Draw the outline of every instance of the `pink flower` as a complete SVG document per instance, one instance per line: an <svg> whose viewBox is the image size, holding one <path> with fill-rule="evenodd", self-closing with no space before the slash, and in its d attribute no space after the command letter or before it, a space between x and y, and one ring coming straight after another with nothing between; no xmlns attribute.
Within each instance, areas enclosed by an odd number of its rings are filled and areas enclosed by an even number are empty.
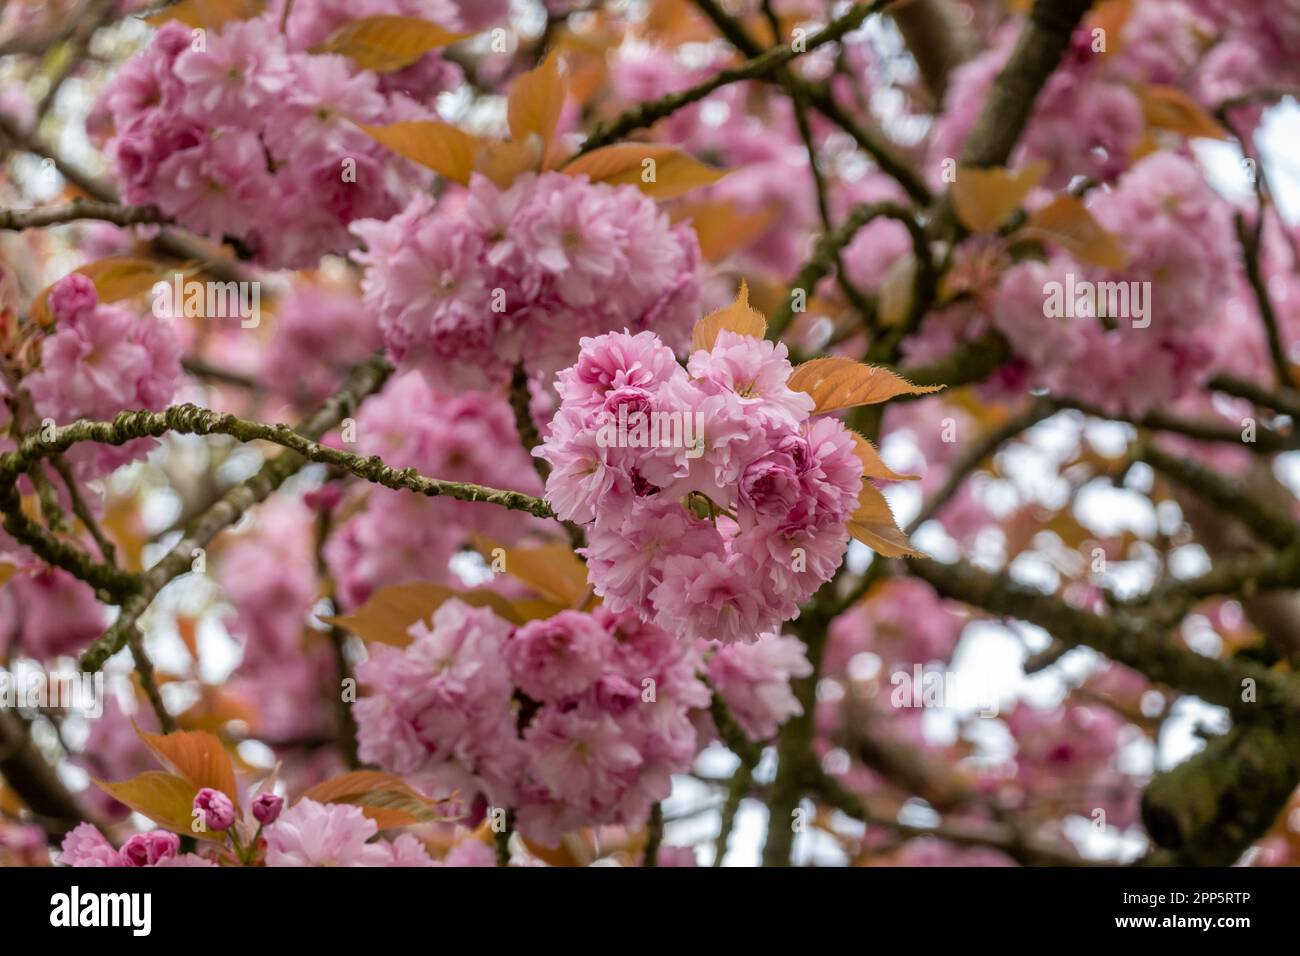
<svg viewBox="0 0 1300 956"><path fill-rule="evenodd" d="M234 824L236 817L235 807L229 796L220 791L206 787L199 790L193 801L193 808L209 829L215 831L223 831L229 829Z"/></svg>
<svg viewBox="0 0 1300 956"><path fill-rule="evenodd" d="M505 659L514 683L535 701L559 700L582 693L600 676L607 654L608 634L589 615L573 611L564 611L548 619L530 622L515 630L505 645Z"/></svg>
<svg viewBox="0 0 1300 956"><path fill-rule="evenodd" d="M730 644L719 649L710 660L708 667L709 680L722 696L730 712L751 739L762 740L772 737L788 718L802 713L802 707L790 688L791 677L806 677L812 674L812 666L807 659L803 643L796 638L770 635L752 644Z"/></svg>
<svg viewBox="0 0 1300 956"><path fill-rule="evenodd" d="M630 506L633 489L631 477L617 469L613 460L617 453L602 445L599 432L576 421L573 414L562 409L551 423L551 432L544 444L534 449L533 454L547 461L552 467L546 483L548 501L561 519L586 523L595 519L598 501L606 511Z"/></svg>
<svg viewBox="0 0 1300 956"><path fill-rule="evenodd" d="M535 378L548 377L570 360L573 340L619 328L632 331L653 327L664 342L684 344L699 295L698 244L688 225L672 226L649 198L629 186L609 186L551 172L520 177L505 191L476 174L466 194L435 208L426 197L417 197L406 210L385 223L362 221L352 227L368 248L354 257L368 268L362 285L368 301L378 310L388 349L402 368L418 368L438 387L479 388L504 383L518 362ZM669 349L655 364L680 374Z"/></svg>
<svg viewBox="0 0 1300 956"><path fill-rule="evenodd" d="M218 579L236 612L230 630L244 641L244 662L254 666L299 655L304 624L318 593L310 529L310 516L303 504L295 499L275 499L259 510L253 531L232 540L220 563Z"/></svg>
<svg viewBox="0 0 1300 956"><path fill-rule="evenodd" d="M404 833L387 845L392 858L386 865L393 867L432 867L438 864L430 857L423 843L414 834Z"/></svg>
<svg viewBox="0 0 1300 956"><path fill-rule="evenodd" d="M172 396L179 376L179 346L170 328L152 317L142 319L123 308L96 304L93 286L87 288L87 278L75 273L59 281L51 292L51 308L56 320L55 330L42 343L40 370L26 379L38 413L64 423L80 417L110 418L122 410L132 408L161 409Z"/></svg>
<svg viewBox="0 0 1300 956"><path fill-rule="evenodd" d="M533 757L532 763L538 779L556 798L576 807L612 802L625 784L628 776L636 771L643 760L637 749L626 739L613 719L606 715L581 708L567 711L548 706L529 726L524 735Z"/></svg>
<svg viewBox="0 0 1300 956"><path fill-rule="evenodd" d="M176 152L159 164L154 186L156 203L166 214L183 222L194 231L218 239L227 235L242 236L255 225L258 212L271 204L274 193L273 180L267 167L265 149L256 135L240 130L231 130L220 135L209 135L193 147Z"/></svg>
<svg viewBox="0 0 1300 956"><path fill-rule="evenodd" d="M758 587L761 577L740 559L728 561L711 552L698 557L675 555L665 560L662 581L650 596L658 619L669 630L687 640L718 640L724 643L753 640L773 624L766 612L765 599Z"/></svg>
<svg viewBox="0 0 1300 956"><path fill-rule="evenodd" d="M626 521L598 521L588 530L588 545L584 553L588 563L588 576L596 593L602 596L610 609L616 611L631 609L645 615L654 614L649 596L662 580L664 560L675 554L721 553L723 546L715 530L709 523L694 516L675 501L654 496L635 500Z"/></svg>
<svg viewBox="0 0 1300 956"><path fill-rule="evenodd" d="M448 778L479 768L492 769L492 760L511 761L512 687L501 661L509 626L485 608L472 608L453 598L438 607L430 625L420 621L410 629L414 641L402 651L388 647L377 648L370 659L357 666L357 679L375 691L354 706L361 758L402 774L428 768Z"/></svg>
<svg viewBox="0 0 1300 956"><path fill-rule="evenodd" d="M128 865L98 829L92 823L82 823L67 833L63 840L57 862L62 865L77 867L115 867Z"/></svg>
<svg viewBox="0 0 1300 956"><path fill-rule="evenodd" d="M367 842L377 833L377 826L358 806L330 803L322 804L304 797L283 813L277 821L265 829L264 834L267 843L266 864L273 867L362 866L385 866L393 859L386 845Z"/></svg>
<svg viewBox="0 0 1300 956"><path fill-rule="evenodd" d="M724 331L712 351L699 350L689 359L692 378L682 373L653 336L613 333L584 340L577 362L558 376L561 403L542 446L533 452L552 465L546 484L546 498L560 517L587 525L587 556L590 584L614 611L631 610L684 639L753 640L796 614L798 605L834 574L848 544L846 521L858 504L863 470L851 433L834 417L810 418L813 399L786 386L791 369L783 348ZM605 686L611 702L622 698L615 685Z"/></svg>
<svg viewBox="0 0 1300 956"><path fill-rule="evenodd" d="M133 835L123 844L119 853L122 865L131 867L154 866L177 855L179 851L180 839L176 834L162 830L154 830L149 832Z"/></svg>
<svg viewBox="0 0 1300 956"><path fill-rule="evenodd" d="M786 384L792 370L785 345L724 330L718 334L716 343L710 351L695 351L688 364L689 373L707 389L727 390L737 396L742 406L774 424L797 425L803 422L813 410L815 403L809 394L789 389Z"/></svg>
<svg viewBox="0 0 1300 956"><path fill-rule="evenodd" d="M612 333L579 340L580 351L577 363L557 375L556 388L566 406L585 411L589 411L604 404L608 393L622 388L636 388L646 392L665 382L684 376L671 350L652 332L642 332L635 335L627 333Z"/></svg>
<svg viewBox="0 0 1300 956"><path fill-rule="evenodd" d="M496 863L492 848L477 839L466 839L450 850L442 862L443 865L453 867L494 867Z"/></svg>
<svg viewBox="0 0 1300 956"><path fill-rule="evenodd" d="M50 312L56 323L71 324L88 320L99 302L98 294L93 281L88 277L79 273L71 273L56 283L51 290L47 301Z"/></svg>
<svg viewBox="0 0 1300 956"><path fill-rule="evenodd" d="M155 866L162 868L198 868L217 867L217 863L210 859L193 853L186 853L168 857L161 859Z"/></svg>
<svg viewBox="0 0 1300 956"><path fill-rule="evenodd" d="M176 58L174 69L176 76L187 85L186 113L203 122L238 124L276 105L278 97L295 81L283 47L274 33L269 43L264 24L253 21L232 20L219 31L209 33L205 50L188 49Z"/></svg>
<svg viewBox="0 0 1300 956"><path fill-rule="evenodd" d="M791 455L785 452L771 452L747 466L740 479L739 494L741 504L758 519L780 520L790 513L798 503L802 489L798 467Z"/></svg>
<svg viewBox="0 0 1300 956"><path fill-rule="evenodd" d="M602 608L592 614L570 611L514 630L503 644L495 640L453 651L469 624L466 606L451 600L436 613L432 632L416 627L412 645L402 651L381 647L357 671L371 692L356 707L363 758L395 772L416 775L429 793L459 793L500 806L516 807L519 829L530 838L554 845L563 833L594 821L630 824L644 819L652 803L669 795L671 775L687 770L700 744L690 713L708 705L709 690L698 678L699 658L691 646L630 614L619 615ZM472 613L477 628L497 619L486 608ZM475 851L473 865L491 863L491 852Z"/></svg>
<svg viewBox="0 0 1300 956"><path fill-rule="evenodd" d="M339 387L358 358L376 350L382 341L379 331L356 297L333 292L319 286L300 285L277 302L275 334L264 353L259 378L270 388L305 405L320 404Z"/></svg>
<svg viewBox="0 0 1300 956"><path fill-rule="evenodd" d="M156 204L186 228L215 238L234 237L261 263L275 267L310 268L327 252L347 252L356 242L345 226L360 216L390 217L401 207L411 185L427 181L429 174L399 161L352 124L426 118L428 111L396 91L402 83L419 81L421 69L402 71L404 81L354 69L344 57L298 52L301 7L292 19L289 44L274 9L250 20L234 20L204 33L201 46L181 24L166 24L143 53L126 64L107 87L95 112L126 201ZM354 8L323 17L316 6L312 31L332 22L315 44L358 13ZM425 58L434 68L422 72L434 81L453 78L435 53ZM375 12L394 12L381 2Z"/></svg>
<svg viewBox="0 0 1300 956"><path fill-rule="evenodd" d="M251 811L255 819L264 826L274 823L279 817L284 806L284 798L273 793L265 792L256 796L252 802Z"/></svg>

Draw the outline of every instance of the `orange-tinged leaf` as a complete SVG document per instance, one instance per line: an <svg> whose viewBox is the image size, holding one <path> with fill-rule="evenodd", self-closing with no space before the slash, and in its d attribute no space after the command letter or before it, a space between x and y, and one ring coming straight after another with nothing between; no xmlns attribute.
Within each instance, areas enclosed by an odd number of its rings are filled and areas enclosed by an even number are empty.
<svg viewBox="0 0 1300 956"><path fill-rule="evenodd" d="M1097 4L1088 17L1087 23L1090 30L1101 30L1104 38L1105 49L1099 53L1104 56L1113 56L1121 51L1123 44L1123 31L1133 11L1134 0L1104 0Z"/></svg>
<svg viewBox="0 0 1300 956"><path fill-rule="evenodd" d="M238 793L233 766L228 754L218 737L204 731L184 731L163 735L147 733L137 730L138 736L163 764L192 785L196 791L208 787L222 791L238 806Z"/></svg>
<svg viewBox="0 0 1300 956"><path fill-rule="evenodd" d="M428 621L442 604L454 597L473 607L486 607L512 623L521 623L509 600L494 592L484 589L462 591L429 582L420 582L385 587L378 590L359 608L349 614L323 618L327 622L349 631L365 641L404 646L411 642L410 627L420 621Z"/></svg>
<svg viewBox="0 0 1300 956"><path fill-rule="evenodd" d="M487 143L480 148L474 159L474 170L483 174L501 189L507 189L517 177L525 172L538 170L542 167L544 145L539 135L532 133L523 140Z"/></svg>
<svg viewBox="0 0 1300 956"><path fill-rule="evenodd" d="M1030 215L1023 233L1046 239L1062 247L1083 261L1110 269L1122 269L1127 262L1128 257L1122 245L1096 221L1079 198L1068 195L1062 195Z"/></svg>
<svg viewBox="0 0 1300 956"><path fill-rule="evenodd" d="M533 620L545 620L569 608L554 602L538 598L524 598L513 601L511 605L520 623L526 623ZM594 598L597 603L600 599Z"/></svg>
<svg viewBox="0 0 1300 956"><path fill-rule="evenodd" d="M760 339L765 337L767 325L765 317L749 305L747 283L742 279L736 300L730 305L715 311L697 321L692 332L691 351L711 350L716 342L719 333L724 329L738 334Z"/></svg>
<svg viewBox="0 0 1300 956"><path fill-rule="evenodd" d="M952 201L958 217L969 230L976 233L993 231L1004 222L1021 204L1030 191L1042 180L1048 170L1048 162L1040 160L1020 169L961 167L952 186Z"/></svg>
<svg viewBox="0 0 1300 956"><path fill-rule="evenodd" d="M658 144L621 143L600 148L575 158L560 170L567 175L585 175L593 182L602 182L614 185L626 184L636 186L645 194L657 199L674 198L694 189L717 182L729 171L703 164L674 146Z"/></svg>
<svg viewBox="0 0 1300 956"><path fill-rule="evenodd" d="M401 16L374 16L351 21L345 24L326 41L311 48L311 53L334 53L350 57L360 69L381 72L393 72L411 65L428 52L468 38L472 33L453 32L423 19Z"/></svg>
<svg viewBox="0 0 1300 956"><path fill-rule="evenodd" d="M912 547L905 534L898 528L884 495L868 481L864 479L860 493L857 510L850 516L846 526L852 537L885 557L925 556Z"/></svg>
<svg viewBox="0 0 1300 956"><path fill-rule="evenodd" d="M474 169L474 158L483 144L481 140L451 124L436 120L402 121L384 126L357 125L367 134L398 155L431 169L448 179L466 186Z"/></svg>
<svg viewBox="0 0 1300 956"><path fill-rule="evenodd" d="M863 479L883 479L899 481L910 480L919 480L920 476L896 473L884 462L876 448L866 439L855 432L851 432L854 443L855 454L863 464Z"/></svg>
<svg viewBox="0 0 1300 956"><path fill-rule="evenodd" d="M228 21L250 19L260 15L267 5L263 0L184 0L145 18L145 22L156 27L175 19L193 28L217 29Z"/></svg>
<svg viewBox="0 0 1300 956"><path fill-rule="evenodd" d="M310 799L320 803L336 803L356 805L382 829L451 819L439 809L439 803L423 795L397 776L384 772L363 770L350 772L315 785L302 794L302 798Z"/></svg>
<svg viewBox="0 0 1300 956"><path fill-rule="evenodd" d="M0 784L0 814L15 818L21 814L24 804L18 794L9 787Z"/></svg>
<svg viewBox="0 0 1300 956"><path fill-rule="evenodd" d="M560 72L558 56L553 50L537 67L515 79L511 84L507 94L507 120L512 141L523 141L534 133L541 139L543 158L550 159L553 150L555 133L565 101L566 87L564 79Z"/></svg>
<svg viewBox="0 0 1300 956"><path fill-rule="evenodd" d="M787 383L790 388L808 393L816 403L814 414L829 412L866 404L875 404L903 394L926 394L941 390L944 386L917 386L908 382L890 370L876 366L870 366L842 357L826 357L805 362L794 369Z"/></svg>
<svg viewBox="0 0 1300 956"><path fill-rule="evenodd" d="M1227 139L1228 134L1210 114L1186 94L1174 87L1150 85L1138 88L1148 126L1166 130L1192 137Z"/></svg>
<svg viewBox="0 0 1300 956"><path fill-rule="evenodd" d="M686 42L702 42L712 40L716 35L708 22L694 8L688 0L652 0L648 13L642 25L644 33L663 47L672 48Z"/></svg>
<svg viewBox="0 0 1300 956"><path fill-rule="evenodd" d="M502 547L481 535L475 535L472 540L473 545L491 566L499 559L504 561L504 572L527 586L543 598L566 608L576 607L585 601L588 593L586 566L566 543L556 542L536 547L514 549Z"/></svg>
<svg viewBox="0 0 1300 956"><path fill-rule="evenodd" d="M688 219L697 235L703 259L712 263L720 262L761 236L777 221L778 213L775 207L767 207L751 212L742 212L731 201L702 201L681 204L674 209L671 216L673 223Z"/></svg>
<svg viewBox="0 0 1300 956"><path fill-rule="evenodd" d="M142 814L161 826L180 835L215 841L223 839L222 834L193 828L194 820L193 802L198 788L180 776L160 771L148 771L128 780L117 782L107 782L91 778L98 787L133 810Z"/></svg>
<svg viewBox="0 0 1300 956"><path fill-rule="evenodd" d="M109 257L85 264L74 271L92 279L101 302L112 303L148 291L157 282L178 272L186 271L184 266L166 265L151 260L131 257ZM48 307L48 297L54 283L40 292L33 301L30 312L32 319L46 326L53 320Z"/></svg>

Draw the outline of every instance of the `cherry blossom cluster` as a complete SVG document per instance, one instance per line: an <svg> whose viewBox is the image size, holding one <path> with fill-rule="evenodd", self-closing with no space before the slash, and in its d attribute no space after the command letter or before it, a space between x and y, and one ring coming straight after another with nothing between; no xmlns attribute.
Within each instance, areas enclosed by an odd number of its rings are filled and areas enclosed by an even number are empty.
<svg viewBox="0 0 1300 956"><path fill-rule="evenodd" d="M750 641L777 630L838 567L850 539L844 523L857 504L863 470L850 432L834 417L811 417L813 398L786 385L791 369L785 346L723 330L711 350L696 350L684 370L654 332L614 333L583 339L577 363L561 372L556 383L562 402L543 444L535 453L551 464L546 497L561 517L585 525L590 583L614 611L629 610L685 640Z"/></svg>
<svg viewBox="0 0 1300 956"><path fill-rule="evenodd" d="M104 92L98 106L99 126L110 134L106 145L126 202L153 204L186 229L217 239L232 237L265 266L298 268L313 265L323 253L347 251L355 242L345 227L357 218L391 215L402 207L413 173L354 124L380 124L429 116L428 111L400 92L383 93L373 72L358 72L345 56L291 51L272 13L256 19L230 22L199 37L177 22L159 29L148 49L124 65Z"/></svg>
<svg viewBox="0 0 1300 956"><path fill-rule="evenodd" d="M407 832L391 840L375 839L379 826L358 807L342 804L320 803L305 797L285 811L265 832L266 848L265 865L275 867L294 867L361 866L382 867L493 866L494 860L491 849L485 844L476 840L465 840L453 848L444 860L433 860L418 837Z"/></svg>
<svg viewBox="0 0 1300 956"><path fill-rule="evenodd" d="M406 832L391 840L375 839L379 826L357 806L302 799L283 811L284 799L270 793L255 797L251 810L254 819L264 827L253 849L258 861L272 867L385 867L494 866L491 848L478 840L462 840L442 861L431 858L420 838ZM209 867L219 865L206 847L194 853L180 853L180 837L162 829L132 835L117 849L92 823L82 823L65 837L58 858L59 864L76 867ZM228 797L216 791L205 790L196 795L195 806L211 830L224 831L234 824L235 807ZM210 821L225 825L212 827Z"/></svg>
<svg viewBox="0 0 1300 956"><path fill-rule="evenodd" d="M180 853L180 839L176 834L159 829L133 835L117 850L93 823L81 823L64 838L58 860L63 865L82 867L167 867L212 866L216 865L195 853Z"/></svg>
<svg viewBox="0 0 1300 956"><path fill-rule="evenodd" d="M42 342L40 369L23 379L38 416L66 425L80 418L107 420L123 410L161 410L174 395L180 375L180 346L170 325L151 317L142 318L126 308L101 303L93 281L76 272L57 282L47 300L55 328ZM100 475L141 456L157 442L151 439L138 439L116 448L102 445L81 445L67 452L82 478Z"/></svg>
<svg viewBox="0 0 1300 956"><path fill-rule="evenodd" d="M572 361L572 345L580 337L618 328L653 329L674 347L683 346L700 306L699 244L689 223L672 224L654 202L630 185L611 186L557 173L525 174L504 190L476 174L465 191L450 195L438 204L423 194L388 222L369 221L352 226L367 248L353 256L367 268L363 286L367 301L378 314L388 350L401 367L419 369L436 387L453 390L486 388L506 381L519 362L537 378L545 378Z"/></svg>
<svg viewBox="0 0 1300 956"><path fill-rule="evenodd" d="M1135 5L1119 36L1105 36L1105 50L1094 50L1096 39L1089 24L1078 27L1063 63L1048 80L1036 102L1032 119L1009 165L1021 165L1041 158L1050 165L1046 185L1063 189L1074 176L1089 176L1109 183L1130 166L1147 130L1139 87L1143 84L1165 85L1178 82L1198 65L1209 23L1183 0L1155 0ZM943 185L943 161L959 156L995 81L1010 56L1018 31L1012 24L997 33L986 51L954 71L954 82L930 142L928 169L935 185Z"/></svg>
<svg viewBox="0 0 1300 956"><path fill-rule="evenodd" d="M1158 152L1136 164L1121 176L1113 191L1099 192L1089 206L1098 222L1121 241L1130 260L1123 269L1106 270L1082 264L1065 252L1055 252L1047 262L1024 262L1004 272L993 302L993 323L1029 368L1030 383L1095 403L1107 409L1141 412L1180 396L1207 379L1215 364L1218 314L1233 288L1238 263L1229 206L1211 189L1195 163L1172 153ZM1045 307L1053 282L1063 290L1097 287L1096 283L1118 283L1128 292L1129 314L1104 316L1105 305L1080 309L1076 300L1064 316L1047 314ZM1143 315L1134 307L1141 300Z"/></svg>
<svg viewBox="0 0 1300 956"><path fill-rule="evenodd" d="M690 712L708 705L708 689L695 675L698 659L691 649L657 627L602 607L591 613L569 611L514 627L487 608L473 608L454 598L440 606L430 621L414 624L407 648L380 646L357 669L358 679L371 693L355 705L361 759L416 781L433 794L458 792L472 809L515 807L523 835L554 846L562 834L585 824L643 822L653 803L669 795L671 774L687 771L699 745Z"/></svg>
<svg viewBox="0 0 1300 956"><path fill-rule="evenodd" d="M1300 25L1293 0L1262 0L1258 3L1226 6L1203 0L1186 0L1207 25L1209 34L1218 40L1205 54L1198 78L1203 97L1207 103L1219 103L1263 89L1291 86L1300 78ZM1262 107L1257 104L1246 109L1257 122Z"/></svg>

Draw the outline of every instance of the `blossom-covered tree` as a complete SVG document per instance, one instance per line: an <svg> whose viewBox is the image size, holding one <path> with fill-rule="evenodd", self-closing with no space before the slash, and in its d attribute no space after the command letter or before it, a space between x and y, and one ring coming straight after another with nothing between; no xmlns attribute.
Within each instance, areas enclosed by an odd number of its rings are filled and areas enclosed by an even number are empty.
<svg viewBox="0 0 1300 956"><path fill-rule="evenodd" d="M14 1L0 19L0 864L89 866L887 865L1292 864L1300 853L1300 526L1293 418L1300 414L1300 234L1278 143L1298 115L1300 12L1291 0L1228 5L1189 0L650 0L646 3L343 0Z"/></svg>

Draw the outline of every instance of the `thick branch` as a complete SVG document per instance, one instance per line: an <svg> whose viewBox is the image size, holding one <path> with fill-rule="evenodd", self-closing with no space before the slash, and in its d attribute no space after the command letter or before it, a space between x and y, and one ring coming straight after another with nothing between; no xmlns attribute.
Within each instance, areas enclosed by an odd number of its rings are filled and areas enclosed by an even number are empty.
<svg viewBox="0 0 1300 956"><path fill-rule="evenodd" d="M1127 415L1109 412L1094 405L1074 398L1053 396L1053 400L1058 407L1076 410L1099 419L1125 422L1136 427L1179 434L1198 441L1232 444L1249 447L1253 444L1253 450L1266 454L1292 450L1296 447L1295 437L1272 431L1257 431L1254 442L1246 443L1240 428L1214 421L1200 421L1181 418L1156 409L1141 415Z"/></svg>
<svg viewBox="0 0 1300 956"><path fill-rule="evenodd" d="M15 230L44 227L86 219L100 220L124 227L139 224L165 223L169 221L155 205L124 206L114 203L78 198L66 205L16 210L0 210L0 229Z"/></svg>
<svg viewBox="0 0 1300 956"><path fill-rule="evenodd" d="M1260 540L1277 548L1286 548L1300 539L1300 526L1285 513L1276 509L1248 493L1242 484L1229 477L1219 474L1189 458L1168 453L1151 444L1143 444L1138 450L1137 457L1165 475L1201 496L1221 511L1236 517Z"/></svg>
<svg viewBox="0 0 1300 956"><path fill-rule="evenodd" d="M35 747L25 726L16 715L0 707L0 775L39 819L50 837L60 837L87 817L76 800L60 780L54 768L49 765Z"/></svg>
<svg viewBox="0 0 1300 956"><path fill-rule="evenodd" d="M1287 387L1270 390L1250 381L1221 373L1210 380L1209 385L1213 389L1248 400L1258 406L1275 410L1294 418L1300 419L1300 392Z"/></svg>
<svg viewBox="0 0 1300 956"><path fill-rule="evenodd" d="M997 614L1024 620L1044 628L1065 644L1088 646L1116 661L1137 669L1152 679L1238 713L1256 717L1263 709L1278 709L1292 715L1300 715L1300 686L1293 679L1238 660L1218 660L1192 652L1170 641L1167 628L1132 614L1100 616L1073 607L1058 599L971 566L909 558L908 571L930 583L942 595ZM1242 700L1244 688L1255 687L1258 702ZM1300 562L1292 562L1293 580L1300 585Z"/></svg>
<svg viewBox="0 0 1300 956"><path fill-rule="evenodd" d="M1142 820L1154 843L1168 852L1152 854L1147 863L1212 866L1229 866L1274 823L1300 780L1300 756L1295 725L1279 726L1267 721L1240 723L1225 735L1211 740L1204 750L1156 778L1149 784L1142 798Z"/></svg>
<svg viewBox="0 0 1300 956"><path fill-rule="evenodd" d="M937 838L961 846L994 848L1025 865L1064 866L1092 865L1067 847L1033 838L1005 824L947 820L934 827L921 827L902 823L896 817L872 810L864 800L828 775L818 771L810 775L807 785L826 803L869 826L881 826L911 838L928 837Z"/></svg>
<svg viewBox="0 0 1300 956"><path fill-rule="evenodd" d="M1007 62L997 77L960 157L961 165L977 167L1005 166L1030 119L1039 93L1067 51L1072 34L1091 5L1091 0L1037 0ZM956 228L949 197L945 195L932 221L932 232L938 236L950 235Z"/></svg>

